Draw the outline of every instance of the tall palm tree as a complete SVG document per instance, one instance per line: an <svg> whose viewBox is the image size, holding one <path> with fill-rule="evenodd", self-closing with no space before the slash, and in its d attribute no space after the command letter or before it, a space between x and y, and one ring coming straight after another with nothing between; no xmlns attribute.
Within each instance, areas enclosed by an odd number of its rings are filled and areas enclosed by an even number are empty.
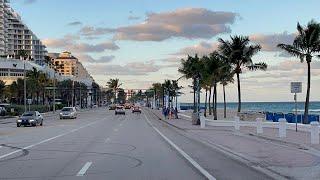
<svg viewBox="0 0 320 180"><path fill-rule="evenodd" d="M4 90L6 86L5 87L5 82L1 80L0 81L0 102L2 102L3 94L4 94Z"/></svg>
<svg viewBox="0 0 320 180"><path fill-rule="evenodd" d="M160 83L154 83L152 84L152 88L154 91L155 95L155 99L157 103L156 102L156 107L159 107L160 96L161 98L163 93L162 88L162 84Z"/></svg>
<svg viewBox="0 0 320 180"><path fill-rule="evenodd" d="M226 95L225 88L229 83L233 83L234 81L234 74L231 70L231 68L227 62L223 68L221 76L220 83L223 87L223 91L224 107L224 118L228 117L227 116L226 107L227 104L226 103Z"/></svg>
<svg viewBox="0 0 320 180"><path fill-rule="evenodd" d="M117 79L110 79L107 83L107 87L110 89L112 89L115 96L114 99L115 97L115 102L117 102L117 93L119 89L122 85L122 83L120 83L119 79L115 78Z"/></svg>
<svg viewBox="0 0 320 180"><path fill-rule="evenodd" d="M304 27L298 23L297 25L298 35L296 36L292 45L284 44L278 44L278 47L284 50L293 56L300 58L302 64L305 60L307 64L308 73L307 90L305 105L304 119L304 123L307 123L308 121L309 101L310 97L311 77L311 66L312 58L316 56L316 57L320 58L320 24L313 20L308 23L306 27Z"/></svg>
<svg viewBox="0 0 320 180"><path fill-rule="evenodd" d="M202 79L201 78L201 71L202 71L204 66L198 55L193 56L195 57L189 56L188 56L186 60L184 59L181 60L181 66L178 70L182 75L183 73L183 77L187 79L192 79L192 84L194 95L194 112L197 112L197 109L196 104L200 103L198 102L195 102L196 96L195 92L197 91L199 95L199 93L200 89L197 84L198 80ZM197 98L198 100L199 101L200 98Z"/></svg>
<svg viewBox="0 0 320 180"><path fill-rule="evenodd" d="M179 97L182 93L179 91L184 87L180 86L179 87L178 80L172 80L171 85L172 83L172 95L175 100L175 104L176 102L175 107L179 106L178 105L178 99L177 101L178 95Z"/></svg>
<svg viewBox="0 0 320 180"><path fill-rule="evenodd" d="M267 68L267 64L263 62L259 63L253 63L252 58L255 55L261 50L261 46L257 44L251 44L248 36L231 36L231 40L226 41L220 38L219 39L219 51L224 59L228 60L227 61L232 67L237 77L238 91L238 112L241 112L241 94L240 75L242 72L243 68L247 68L250 70L266 70Z"/></svg>

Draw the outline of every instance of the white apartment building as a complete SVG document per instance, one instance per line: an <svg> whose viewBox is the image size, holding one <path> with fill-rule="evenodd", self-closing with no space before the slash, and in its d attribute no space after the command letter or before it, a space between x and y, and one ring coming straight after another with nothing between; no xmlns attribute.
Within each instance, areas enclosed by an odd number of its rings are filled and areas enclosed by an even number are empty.
<svg viewBox="0 0 320 180"><path fill-rule="evenodd" d="M60 53L58 57L52 59L54 67L59 74L61 74L61 76L69 77L74 80L77 81L82 82L86 84L91 86L92 82L94 81L86 69L78 59L71 54L71 52L66 51L61 53ZM56 53L48 53L54 55Z"/></svg>
<svg viewBox="0 0 320 180"><path fill-rule="evenodd" d="M47 53L46 48L33 32L23 23L21 18L13 9L8 6L8 0L0 0L0 55L4 56L9 55L13 56L17 55L20 50L25 50L35 62L39 64L43 64L44 57Z"/></svg>

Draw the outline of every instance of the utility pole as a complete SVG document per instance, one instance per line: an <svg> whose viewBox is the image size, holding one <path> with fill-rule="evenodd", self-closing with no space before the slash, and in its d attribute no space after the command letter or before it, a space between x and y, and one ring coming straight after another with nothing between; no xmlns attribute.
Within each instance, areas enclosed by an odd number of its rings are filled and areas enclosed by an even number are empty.
<svg viewBox="0 0 320 180"><path fill-rule="evenodd" d="M55 105L56 103L56 80L55 71L54 69L54 73L53 86L53 113L55 113L56 109Z"/></svg>
<svg viewBox="0 0 320 180"><path fill-rule="evenodd" d="M23 60L24 62L24 110L26 113L27 109L27 99L26 84L26 69L25 60Z"/></svg>
<svg viewBox="0 0 320 180"><path fill-rule="evenodd" d="M80 82L80 88L79 92L80 96L80 110L82 107L82 98L81 89L82 87Z"/></svg>
<svg viewBox="0 0 320 180"><path fill-rule="evenodd" d="M74 80L72 80L72 107L74 107Z"/></svg>

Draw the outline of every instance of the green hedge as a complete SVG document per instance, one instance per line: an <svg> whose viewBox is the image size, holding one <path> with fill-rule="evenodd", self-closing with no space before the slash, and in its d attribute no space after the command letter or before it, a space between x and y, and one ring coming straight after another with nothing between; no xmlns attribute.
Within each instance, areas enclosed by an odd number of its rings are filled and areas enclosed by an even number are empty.
<svg viewBox="0 0 320 180"><path fill-rule="evenodd" d="M7 115L16 116L21 115L24 111L24 105L13 105L6 107L7 113ZM50 107L43 105L30 105L30 111L40 111L38 112L43 113L54 110ZM65 105L61 104L57 104L56 106L56 110L58 110L62 109ZM29 105L27 105L27 111L29 111ZM12 107L14 110L14 112L11 112Z"/></svg>

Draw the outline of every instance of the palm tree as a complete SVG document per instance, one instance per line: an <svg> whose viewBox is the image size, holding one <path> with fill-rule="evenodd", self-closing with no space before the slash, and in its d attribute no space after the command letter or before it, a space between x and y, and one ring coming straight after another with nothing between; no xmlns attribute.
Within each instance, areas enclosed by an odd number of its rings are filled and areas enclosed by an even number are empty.
<svg viewBox="0 0 320 180"><path fill-rule="evenodd" d="M320 24L313 20L308 23L306 27L301 26L299 23L297 25L298 35L296 36L292 45L284 44L278 44L278 47L284 50L293 56L300 58L302 64L305 60L307 64L308 74L307 91L305 105L304 119L304 123L308 123L309 100L310 98L311 76L311 66L312 58L315 56L319 58L320 56Z"/></svg>
<svg viewBox="0 0 320 180"><path fill-rule="evenodd" d="M110 89L112 89L115 96L114 99L115 97L115 102L117 102L117 92L121 86L123 84L119 82L119 79L110 79L107 83L107 87Z"/></svg>
<svg viewBox="0 0 320 180"><path fill-rule="evenodd" d="M158 107L159 107L160 96L161 98L163 93L162 88L162 84L160 83L153 83L152 86L151 90L152 89L153 89L155 94L155 98L156 102L157 102L155 106Z"/></svg>
<svg viewBox="0 0 320 180"><path fill-rule="evenodd" d="M175 103L176 103L175 107L179 106L178 105L178 99L177 101L178 95L179 97L182 93L179 91L184 87L180 86L179 87L178 80L172 80L172 95L175 99Z"/></svg>
<svg viewBox="0 0 320 180"><path fill-rule="evenodd" d="M181 65L182 65L178 70L182 75L183 73L183 77L187 79L192 79L192 84L194 96L194 112L197 112L197 109L196 104L199 102L195 102L196 98L196 94L195 93L200 90L197 86L197 81L201 79L201 71L202 71L204 66L199 57L198 56L198 55L193 56L195 57L189 56L186 60L182 59L181 61ZM199 101L199 98L198 99Z"/></svg>
<svg viewBox="0 0 320 180"><path fill-rule="evenodd" d="M3 94L4 94L4 90L6 86L5 87L5 82L1 80L0 81L0 102L2 102Z"/></svg>
<svg viewBox="0 0 320 180"><path fill-rule="evenodd" d="M267 64L262 62L260 63L253 63L252 58L255 54L256 54L261 50L261 46L257 44L257 45L250 44L250 42L249 37L245 36L231 36L231 40L226 41L220 38L219 39L220 44L219 45L219 53L220 51L222 57L227 60L227 61L231 66L233 70L237 77L238 91L238 112L241 112L241 95L240 74L242 73L242 69L244 68L248 68L250 70L266 70L267 68Z"/></svg>
<svg viewBox="0 0 320 180"><path fill-rule="evenodd" d="M225 64L225 66L223 68L221 76L220 83L223 87L223 91L224 107L224 118L228 117L227 116L226 109L226 97L225 88L229 83L233 83L234 81L234 74L231 70L231 67L227 64Z"/></svg>

